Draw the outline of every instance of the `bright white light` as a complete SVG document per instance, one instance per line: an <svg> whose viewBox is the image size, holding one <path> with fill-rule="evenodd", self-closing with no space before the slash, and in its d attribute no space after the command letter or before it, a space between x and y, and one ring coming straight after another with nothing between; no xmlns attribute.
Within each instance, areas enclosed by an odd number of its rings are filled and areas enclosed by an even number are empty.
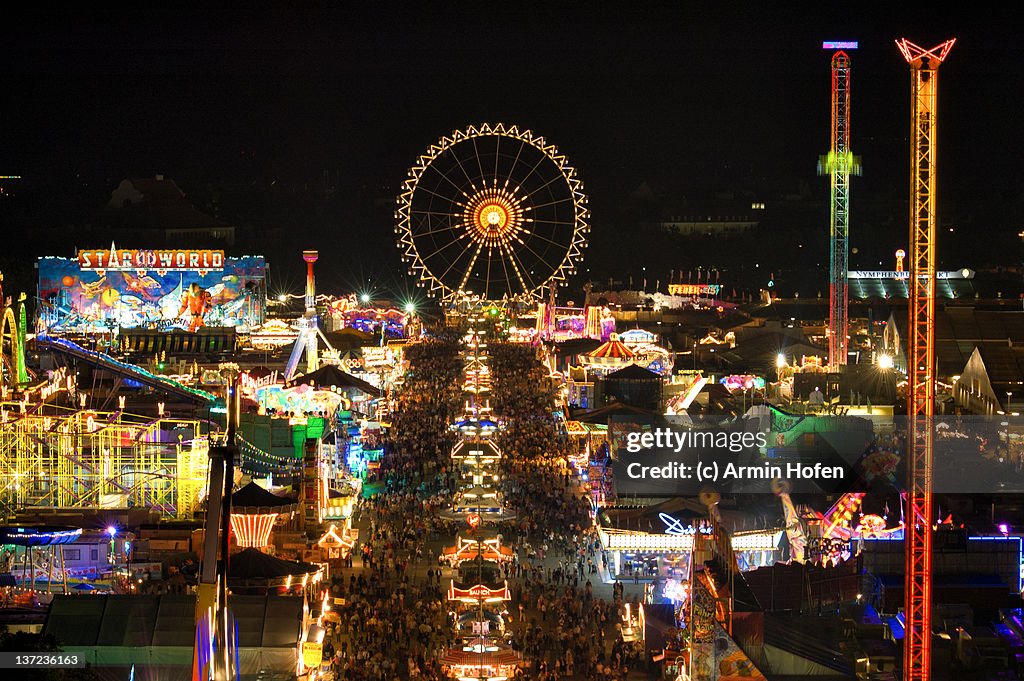
<svg viewBox="0 0 1024 681"><path fill-rule="evenodd" d="M414 312L415 312L415 305L410 302L405 304L404 308L405 312L410 313L410 314Z"/></svg>
<svg viewBox="0 0 1024 681"><path fill-rule="evenodd" d="M779 368L785 367L787 363L785 355L782 353L778 353L776 360L776 367Z"/></svg>
<svg viewBox="0 0 1024 681"><path fill-rule="evenodd" d="M282 293L278 297L278 301L283 303L287 301L287 295Z"/></svg>
<svg viewBox="0 0 1024 681"><path fill-rule="evenodd" d="M894 364L893 357L886 353L880 353L878 356L877 363L880 369L889 369L893 368Z"/></svg>
<svg viewBox="0 0 1024 681"><path fill-rule="evenodd" d="M365 293L361 295L361 302L366 303L370 302L370 295L366 293Z"/></svg>

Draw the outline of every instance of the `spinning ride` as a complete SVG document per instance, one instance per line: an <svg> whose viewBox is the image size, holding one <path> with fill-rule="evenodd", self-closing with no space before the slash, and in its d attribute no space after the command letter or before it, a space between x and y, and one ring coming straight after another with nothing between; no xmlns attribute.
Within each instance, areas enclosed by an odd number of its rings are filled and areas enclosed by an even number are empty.
<svg viewBox="0 0 1024 681"><path fill-rule="evenodd" d="M546 284L563 284L581 259L587 240L589 213L582 183L563 155L543 138L514 126L484 124L455 131L429 147L410 170L398 200L396 234L410 275L417 277L417 285L450 303L472 297L483 300L536 299Z"/></svg>

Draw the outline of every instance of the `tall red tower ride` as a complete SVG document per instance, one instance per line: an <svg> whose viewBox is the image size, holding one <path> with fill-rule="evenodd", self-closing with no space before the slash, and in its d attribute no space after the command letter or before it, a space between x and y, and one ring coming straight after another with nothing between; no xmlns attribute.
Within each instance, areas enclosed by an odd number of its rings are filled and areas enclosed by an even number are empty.
<svg viewBox="0 0 1024 681"><path fill-rule="evenodd" d="M911 68L911 169L908 366L908 479L905 531L906 570L903 681L928 681L931 677L932 497L933 422L935 399L935 270L937 97L938 69L956 40L952 39L928 50L902 38L896 43Z"/></svg>
<svg viewBox="0 0 1024 681"><path fill-rule="evenodd" d="M846 50L857 49L857 43L828 41L822 44L824 49L834 49L831 66L831 143L829 153L819 160L819 173L830 177L830 264L829 323L829 369L834 372L847 363L848 353L848 285L849 257L849 198L850 176L860 174L859 158L854 156L850 149L850 59Z"/></svg>

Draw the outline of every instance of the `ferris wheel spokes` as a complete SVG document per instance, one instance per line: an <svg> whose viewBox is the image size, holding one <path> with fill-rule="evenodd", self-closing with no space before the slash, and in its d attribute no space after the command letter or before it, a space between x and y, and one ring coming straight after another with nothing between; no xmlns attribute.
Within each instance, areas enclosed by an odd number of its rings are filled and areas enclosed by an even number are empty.
<svg viewBox="0 0 1024 681"><path fill-rule="evenodd" d="M416 285L426 287L430 294L453 300L471 290L491 300L537 296L548 281L563 283L581 257L589 227L585 196L575 171L544 138L516 126L484 125L454 132L428 148L411 169L398 201L396 232L410 273L420 278ZM503 137L519 145L509 146Z"/></svg>

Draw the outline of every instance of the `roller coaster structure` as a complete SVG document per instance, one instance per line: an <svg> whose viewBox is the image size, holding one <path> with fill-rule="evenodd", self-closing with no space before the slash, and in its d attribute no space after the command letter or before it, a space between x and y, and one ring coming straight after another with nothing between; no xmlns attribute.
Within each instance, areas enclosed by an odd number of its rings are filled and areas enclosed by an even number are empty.
<svg viewBox="0 0 1024 681"><path fill-rule="evenodd" d="M16 389L30 382L25 361L26 315L25 310L24 295L20 295L19 306L19 313L16 318L13 306L4 306L2 285L0 288L0 397L12 387ZM7 368L7 379L4 370L5 364ZM7 385L8 378L11 385Z"/></svg>
<svg viewBox="0 0 1024 681"><path fill-rule="evenodd" d="M138 506L157 509L164 517L184 519L192 517L200 502L206 482L209 443L197 420L135 416L120 411L108 412L63 409L50 405L28 405L20 403L0 403L0 512L7 514L28 507L84 508Z"/></svg>

